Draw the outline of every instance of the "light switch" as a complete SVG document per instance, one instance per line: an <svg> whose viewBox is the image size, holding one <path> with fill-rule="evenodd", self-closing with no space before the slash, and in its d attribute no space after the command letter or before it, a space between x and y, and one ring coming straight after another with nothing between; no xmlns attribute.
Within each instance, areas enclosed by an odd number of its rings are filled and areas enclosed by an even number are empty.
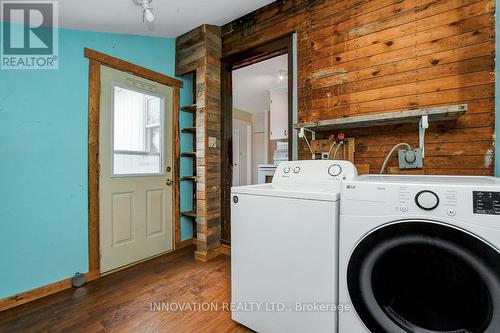
<svg viewBox="0 0 500 333"><path fill-rule="evenodd" d="M209 136L208 139L208 147L211 148L217 148L217 139L218 138Z"/></svg>

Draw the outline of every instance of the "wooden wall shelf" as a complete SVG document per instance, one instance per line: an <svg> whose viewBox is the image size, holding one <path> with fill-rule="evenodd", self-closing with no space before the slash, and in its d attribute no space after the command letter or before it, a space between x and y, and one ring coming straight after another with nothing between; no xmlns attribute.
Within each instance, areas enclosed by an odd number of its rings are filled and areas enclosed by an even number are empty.
<svg viewBox="0 0 500 333"><path fill-rule="evenodd" d="M382 113L348 117L305 123L300 123L295 125L296 129L304 128L316 131L322 131L342 129L359 128L396 124L413 123L419 123L423 116L428 116L428 121L436 121L455 120L464 114L467 110L467 104L454 105L443 107L436 107L410 110L406 111Z"/></svg>
<svg viewBox="0 0 500 333"><path fill-rule="evenodd" d="M196 212L197 211L192 210L194 211L181 212L181 216L189 217L191 218L195 218L197 217Z"/></svg>
<svg viewBox="0 0 500 333"><path fill-rule="evenodd" d="M184 133L188 133L195 134L196 132L196 127L185 127L187 128L183 128L182 131Z"/></svg>
<svg viewBox="0 0 500 333"><path fill-rule="evenodd" d="M195 113L197 108L196 104L192 104L192 105L185 106L180 109L183 111L188 112Z"/></svg>

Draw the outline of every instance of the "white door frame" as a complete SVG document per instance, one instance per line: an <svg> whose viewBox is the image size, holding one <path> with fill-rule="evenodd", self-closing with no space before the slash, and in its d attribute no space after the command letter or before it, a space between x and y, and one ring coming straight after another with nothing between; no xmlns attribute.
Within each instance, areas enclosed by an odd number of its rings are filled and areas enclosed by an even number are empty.
<svg viewBox="0 0 500 333"><path fill-rule="evenodd" d="M232 186L239 186L240 184L240 170L241 172L240 163L240 134L241 134L239 129L233 129L233 145L232 150L233 172L233 177L232 182L233 182Z"/></svg>
<svg viewBox="0 0 500 333"><path fill-rule="evenodd" d="M248 125L246 126L246 130L247 138L246 136L247 148L247 160L246 158L247 163L246 184L249 185L252 183L252 125Z"/></svg>

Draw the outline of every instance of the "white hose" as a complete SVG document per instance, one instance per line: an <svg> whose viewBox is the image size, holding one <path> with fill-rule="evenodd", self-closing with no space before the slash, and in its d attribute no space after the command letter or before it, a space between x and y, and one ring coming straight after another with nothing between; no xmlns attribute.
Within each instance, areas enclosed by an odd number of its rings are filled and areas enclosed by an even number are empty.
<svg viewBox="0 0 500 333"><path fill-rule="evenodd" d="M401 146L405 146L410 149L411 149L411 146L407 143L398 143L393 147L386 157L383 163L382 167L380 171L380 174L383 174L385 170L387 164L390 158L396 149Z"/></svg>
<svg viewBox="0 0 500 333"><path fill-rule="evenodd" d="M331 144L328 152L328 159L330 159L331 153L333 148L336 144L336 143L335 139Z"/></svg>
<svg viewBox="0 0 500 333"><path fill-rule="evenodd" d="M338 152L340 148L344 143L342 140L338 145L334 153L333 160L335 160Z"/></svg>

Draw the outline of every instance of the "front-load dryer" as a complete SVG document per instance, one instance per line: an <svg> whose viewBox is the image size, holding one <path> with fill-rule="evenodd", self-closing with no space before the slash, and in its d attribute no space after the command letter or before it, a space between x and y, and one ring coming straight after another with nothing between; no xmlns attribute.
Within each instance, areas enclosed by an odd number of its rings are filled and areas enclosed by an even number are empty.
<svg viewBox="0 0 500 333"><path fill-rule="evenodd" d="M357 174L354 165L346 161L326 161L298 161L282 162L278 167L271 183L232 188L231 217L231 255L232 319L260 333L291 333L296 332L337 333L338 270L338 224L340 184L344 180L353 179Z"/></svg>
<svg viewBox="0 0 500 333"><path fill-rule="evenodd" d="M368 175L343 183L341 194L341 208L339 262L339 303L346 310L339 314L339 333L345 333L399 333L403 332L420 333L494 333L500 331L500 179L492 177L418 176L382 176Z"/></svg>

